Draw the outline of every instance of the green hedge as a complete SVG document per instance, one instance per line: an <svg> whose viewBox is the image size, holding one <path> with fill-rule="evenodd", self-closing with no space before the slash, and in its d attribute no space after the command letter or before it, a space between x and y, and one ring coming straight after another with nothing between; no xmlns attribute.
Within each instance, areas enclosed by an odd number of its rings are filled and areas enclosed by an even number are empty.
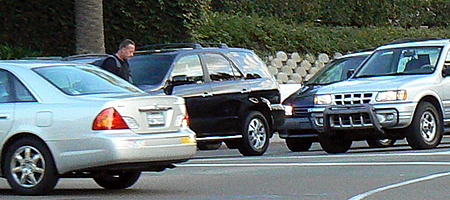
<svg viewBox="0 0 450 200"><path fill-rule="evenodd" d="M141 0L113 0L109 1L104 1L104 15L106 50L111 53L116 51L119 43L125 38L129 38L135 41L138 46L148 44L174 42L186 42L191 38L188 32L188 28L196 24L198 19L202 18L204 11L209 10L210 0L180 0L176 1L168 0L155 0L151 1Z"/></svg>
<svg viewBox="0 0 450 200"><path fill-rule="evenodd" d="M167 0L111 0L104 3L105 46L108 53L115 53L118 43L125 38L134 39L138 45L157 43L203 41L219 41L226 42L233 46L242 46L262 52L272 52L278 50L294 50L302 52L329 51L341 51L372 46L403 36L425 36L448 37L448 33L450 6L447 0L382 0L372 1L350 0L258 0L181 0L177 1ZM0 58L19 58L28 54L34 57L37 51L40 56L67 56L75 53L75 25L74 0L65 0L51 1L37 0L24 2L15 0L0 0L0 46L9 50L0 52ZM436 27L428 30L418 29L403 29L397 27L418 28L421 24ZM384 28L365 28L374 26L387 26Z"/></svg>
<svg viewBox="0 0 450 200"><path fill-rule="evenodd" d="M232 14L241 13L245 15L251 15L256 14L262 17L272 16L287 22L304 23L319 21L324 25L343 26L387 26L418 27L422 25L433 26L446 26L450 25L450 18L448 18L450 11L450 4L448 0L372 0L368 1L356 0L280 0L276 1L270 0L261 0L257 1L249 0L217 0L212 2L212 10L215 12L225 11Z"/></svg>
<svg viewBox="0 0 450 200"><path fill-rule="evenodd" d="M186 41L191 39L188 33L188 27L193 27L204 11L209 10L210 0L181 0L177 1L165 0L110 0L104 2L104 13L105 45L107 52L111 53L116 51L119 43L125 38L131 38L139 44L143 44ZM0 45L7 45L11 48L17 48L15 52L25 50L39 52L41 56L67 56L75 53L75 23L74 0L65 0L51 1L37 0L24 2L15 0L0 0ZM8 57L21 58L21 54L6 56L0 54L0 58Z"/></svg>
<svg viewBox="0 0 450 200"><path fill-rule="evenodd" d="M223 42L233 46L238 46L253 49L258 53L262 55L268 55L280 50L288 52L311 53L329 53L340 52L342 53L354 51L361 49L373 48L400 38L450 38L450 28L435 27L431 28L416 28L386 27L353 27L325 26L312 23L295 24L293 23L286 23L274 17L261 17L257 15L249 16L241 16L233 14L214 12L204 19L200 27L192 30L191 34L196 41L211 42Z"/></svg>

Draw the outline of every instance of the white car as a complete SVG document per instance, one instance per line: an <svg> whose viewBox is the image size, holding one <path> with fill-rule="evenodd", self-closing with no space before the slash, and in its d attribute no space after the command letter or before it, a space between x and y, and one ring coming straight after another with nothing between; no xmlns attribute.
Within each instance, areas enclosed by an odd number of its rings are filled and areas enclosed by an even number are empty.
<svg viewBox="0 0 450 200"><path fill-rule="evenodd" d="M196 135L188 126L188 119L183 98L172 96L151 96L125 81L108 72L93 66L66 62L46 61L0 61L0 127L1 169L2 174L16 193L28 195L41 194L51 191L61 177L91 177L101 186L107 189L121 189L129 187L137 181L142 171L161 171L167 168L173 168L175 163L187 161L196 153Z"/></svg>

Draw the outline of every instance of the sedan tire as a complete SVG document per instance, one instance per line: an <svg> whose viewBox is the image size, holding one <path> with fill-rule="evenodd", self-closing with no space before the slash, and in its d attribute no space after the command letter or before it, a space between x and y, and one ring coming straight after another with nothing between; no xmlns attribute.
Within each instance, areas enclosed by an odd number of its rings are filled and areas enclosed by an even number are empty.
<svg viewBox="0 0 450 200"><path fill-rule="evenodd" d="M136 183L139 178L141 174L141 171L109 171L101 173L94 177L94 181L100 186L106 189L116 190L120 189L124 189L129 187Z"/></svg>
<svg viewBox="0 0 450 200"><path fill-rule="evenodd" d="M312 145L312 140L308 138L286 138L286 141L285 139L286 144L289 149L290 150L294 152L308 151Z"/></svg>
<svg viewBox="0 0 450 200"><path fill-rule="evenodd" d="M366 140L367 144L372 148L382 148L389 147L393 146L396 141L396 139L368 139L370 140Z"/></svg>
<svg viewBox="0 0 450 200"><path fill-rule="evenodd" d="M352 140L342 138L336 135L330 135L323 133L319 133L319 141L322 148L322 149L328 153L343 153L347 152L350 148L352 143Z"/></svg>
<svg viewBox="0 0 450 200"><path fill-rule="evenodd" d="M15 193L26 195L36 195L48 193L50 191L55 187L59 179L52 155L46 145L41 141L32 137L23 137L11 143L7 148L2 164L2 168L4 171L4 175Z"/></svg>

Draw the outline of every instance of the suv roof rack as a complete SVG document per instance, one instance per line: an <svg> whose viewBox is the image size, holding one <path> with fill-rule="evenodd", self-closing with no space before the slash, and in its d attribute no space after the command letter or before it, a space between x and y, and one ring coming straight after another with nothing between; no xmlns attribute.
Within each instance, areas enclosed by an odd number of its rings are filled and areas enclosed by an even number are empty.
<svg viewBox="0 0 450 200"><path fill-rule="evenodd" d="M395 44L411 42L430 41L429 40L431 41L436 40L442 40L446 38L402 38L394 40L391 42L387 44Z"/></svg>
<svg viewBox="0 0 450 200"><path fill-rule="evenodd" d="M158 44L146 45L136 48L136 50L141 51L171 51L183 49L200 49L204 47L211 47L228 48L228 46L224 43L168 43L164 44Z"/></svg>

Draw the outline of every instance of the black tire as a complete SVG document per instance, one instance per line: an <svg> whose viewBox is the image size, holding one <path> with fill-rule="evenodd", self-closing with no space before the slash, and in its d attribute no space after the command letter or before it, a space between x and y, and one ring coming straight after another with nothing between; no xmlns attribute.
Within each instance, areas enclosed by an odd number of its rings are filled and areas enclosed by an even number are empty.
<svg viewBox="0 0 450 200"><path fill-rule="evenodd" d="M242 132L243 137L238 147L240 153L245 156L259 156L264 154L268 147L269 143L269 127L266 118L259 111L253 111L248 113L245 121L243 129L243 134Z"/></svg>
<svg viewBox="0 0 450 200"><path fill-rule="evenodd" d="M333 153L331 154L338 153L343 153L347 152L350 148L352 143L352 141L338 136L339 135L329 135L324 133L320 133L319 136L319 141L322 148L322 149L328 153Z"/></svg>
<svg viewBox="0 0 450 200"><path fill-rule="evenodd" d="M124 189L129 187L136 183L139 178L141 174L141 171L107 171L101 173L94 177L94 181L100 186L106 189L116 190L120 189Z"/></svg>
<svg viewBox="0 0 450 200"><path fill-rule="evenodd" d="M370 140L366 140L367 144L372 148L380 148L389 147L393 146L396 141L396 139L368 139Z"/></svg>
<svg viewBox="0 0 450 200"><path fill-rule="evenodd" d="M412 149L426 149L435 148L441 142L443 135L443 125L441 116L437 110L430 102L424 102L419 104L414 115L412 123L406 130L406 136L408 143Z"/></svg>
<svg viewBox="0 0 450 200"><path fill-rule="evenodd" d="M214 142L198 142L197 144L197 148L200 150L216 150L220 148L222 144L222 141L216 141Z"/></svg>
<svg viewBox="0 0 450 200"><path fill-rule="evenodd" d="M225 140L224 142L229 149L237 149L239 145L239 140L238 140L232 139L234 140Z"/></svg>
<svg viewBox="0 0 450 200"><path fill-rule="evenodd" d="M22 195L38 195L47 193L54 189L59 179L58 173L52 155L44 142L32 137L23 137L13 142L9 147L5 147L6 151L2 164L2 168L5 176L9 184L13 190L15 192Z"/></svg>
<svg viewBox="0 0 450 200"><path fill-rule="evenodd" d="M308 151L312 145L312 140L308 138L286 138L285 141L286 144L289 149L290 150L294 152Z"/></svg>

